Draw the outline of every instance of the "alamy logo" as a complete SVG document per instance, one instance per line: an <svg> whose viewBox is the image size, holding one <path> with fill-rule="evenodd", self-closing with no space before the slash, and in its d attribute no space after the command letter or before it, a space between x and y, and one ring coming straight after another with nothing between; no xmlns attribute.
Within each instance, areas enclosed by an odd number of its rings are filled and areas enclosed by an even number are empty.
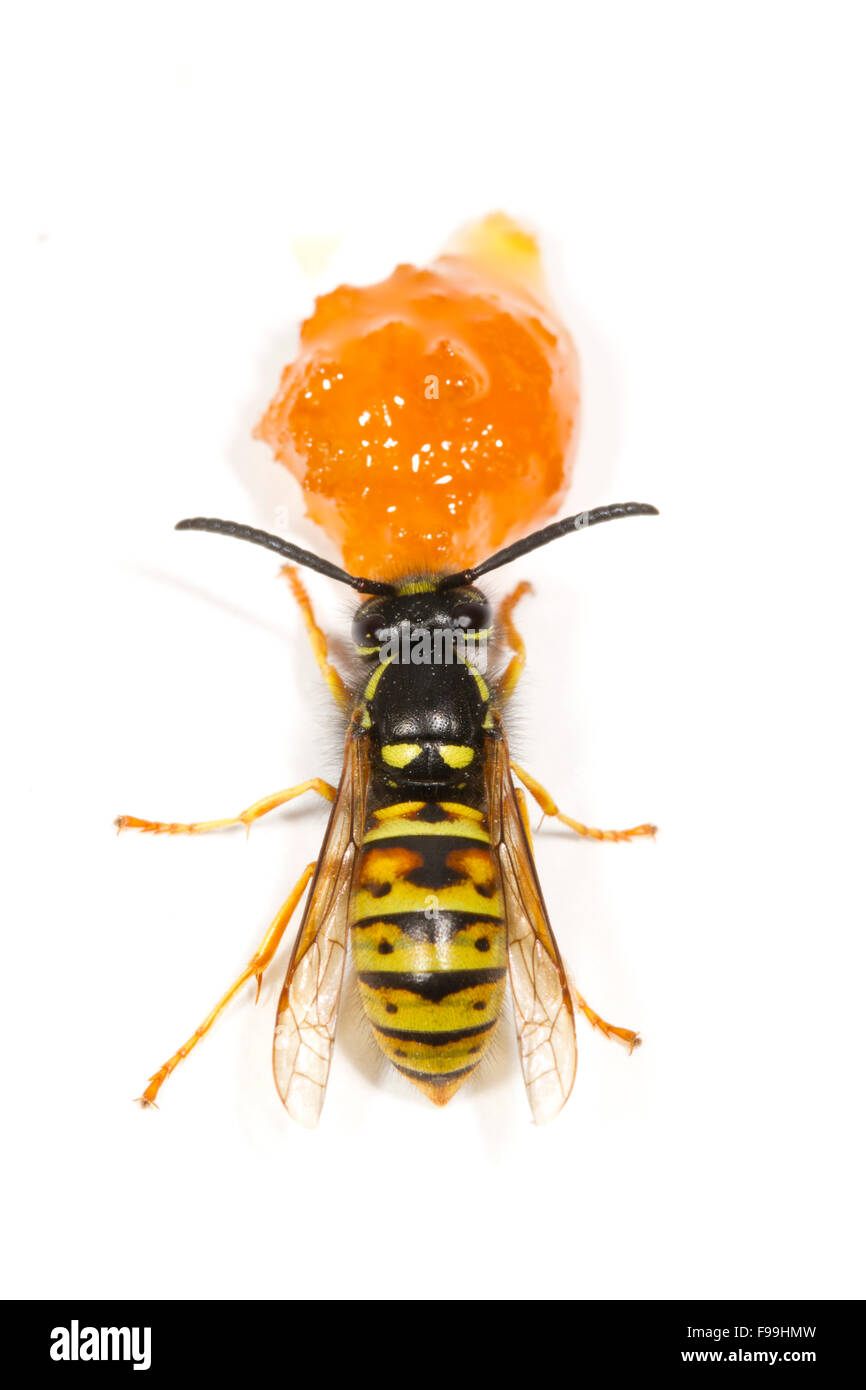
<svg viewBox="0 0 866 1390"><path fill-rule="evenodd" d="M151 1327L80 1327L78 1320L72 1320L70 1327L55 1327L51 1334L50 1357L56 1361L132 1361L134 1370L148 1370L151 1365Z"/></svg>
<svg viewBox="0 0 866 1390"><path fill-rule="evenodd" d="M487 630L414 627L406 619L391 629L379 648L379 660L392 662L397 665L441 665L464 664L482 672L487 670Z"/></svg>

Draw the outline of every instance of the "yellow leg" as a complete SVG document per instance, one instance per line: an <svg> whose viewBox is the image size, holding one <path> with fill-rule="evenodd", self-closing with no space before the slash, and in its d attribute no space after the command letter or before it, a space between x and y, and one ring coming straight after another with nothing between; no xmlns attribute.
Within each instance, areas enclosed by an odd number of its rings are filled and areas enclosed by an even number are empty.
<svg viewBox="0 0 866 1390"><path fill-rule="evenodd" d="M627 1047L630 1054L643 1043L639 1034L631 1030L610 1024L594 1011L575 987L573 981L569 978L568 983L574 1002L593 1027L597 1028L609 1040L620 1042ZM522 820L529 844L532 849L532 836L525 793L520 789L514 788Z"/></svg>
<svg viewBox="0 0 866 1390"><path fill-rule="evenodd" d="M340 709L344 710L350 702L351 696L339 673L334 665L328 661L328 646L326 634L317 624L310 600L305 587L294 568L290 566L284 566L281 571L288 581L294 597L300 608L316 660L334 699Z"/></svg>
<svg viewBox="0 0 866 1390"><path fill-rule="evenodd" d="M156 834L199 834L240 824L246 825L248 833L251 824L257 819L312 789L327 800L334 802L336 795L335 788L321 779L315 778L261 799L235 817L195 823L173 823L145 820L131 816L118 816L114 823L118 830L133 829Z"/></svg>
<svg viewBox="0 0 866 1390"><path fill-rule="evenodd" d="M657 826L647 823L625 830L602 830L587 826L577 821L561 812L549 792L529 774L512 761L510 765L512 771L525 786L546 815L554 817L581 837L604 841L625 842L640 837L657 835Z"/></svg>
<svg viewBox="0 0 866 1390"><path fill-rule="evenodd" d="M570 979L569 986L574 1002L593 1027L602 1032L603 1036L609 1040L618 1042L627 1047L630 1056L637 1047L642 1046L642 1040L637 1032L610 1024L593 1010L575 987Z"/></svg>
<svg viewBox="0 0 866 1390"><path fill-rule="evenodd" d="M507 644L514 654L505 671L500 683L499 692L502 699L507 700L516 686L524 668L526 657L525 645L513 622L512 616L514 608L523 596L532 592L532 585L523 580L501 604L498 617L498 623L503 629Z"/></svg>
<svg viewBox="0 0 866 1390"><path fill-rule="evenodd" d="M257 983L256 1000L258 999L262 976L277 950L288 923L316 868L316 862L311 862L306 868L289 896L273 920L258 949L244 970L183 1046L151 1077L140 1099L142 1105L155 1105L155 1099L161 1087L167 1078L209 1030L220 1014L246 981L254 977Z"/></svg>

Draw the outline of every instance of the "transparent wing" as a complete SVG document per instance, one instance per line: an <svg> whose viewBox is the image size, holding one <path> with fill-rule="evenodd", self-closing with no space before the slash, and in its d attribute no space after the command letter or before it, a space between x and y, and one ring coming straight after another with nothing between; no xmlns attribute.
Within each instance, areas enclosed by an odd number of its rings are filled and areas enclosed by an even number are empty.
<svg viewBox="0 0 866 1390"><path fill-rule="evenodd" d="M346 953L346 941L355 861L363 836L368 771L368 736L356 733L353 725L347 737L342 774L309 897L279 1001L273 1051L273 1071L278 1092L291 1117L307 1128L316 1127L324 1100L334 1040Z"/></svg>
<svg viewBox="0 0 866 1390"><path fill-rule="evenodd" d="M508 948L509 972L514 1004L521 1064L533 1118L542 1125L558 1113L571 1093L576 1073L577 1057L574 1005L565 969L553 934L539 883L532 851L511 777L507 744L499 728L487 740L486 769L491 841L499 860Z"/></svg>

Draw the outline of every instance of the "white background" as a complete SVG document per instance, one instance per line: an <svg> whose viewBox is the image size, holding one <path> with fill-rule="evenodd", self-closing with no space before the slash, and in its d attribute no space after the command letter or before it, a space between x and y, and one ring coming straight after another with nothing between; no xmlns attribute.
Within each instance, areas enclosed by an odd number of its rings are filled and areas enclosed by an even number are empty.
<svg viewBox="0 0 866 1390"><path fill-rule="evenodd" d="M46 4L7 7L4 31L2 567L5 621L2 940L4 1292L16 1296L465 1297L862 1296L863 723L864 277L862 10L852 3L452 4ZM233 813L270 790L335 768L332 719L295 611L264 552L171 530L178 517L206 513L273 527L283 506L293 539L322 547L290 478L250 436L316 293L434 256L457 225L502 207L540 231L558 298L583 354L586 415L570 510L628 498L656 502L663 514L565 540L497 577L494 594L526 574L537 588L521 615L531 660L514 727L518 755L578 818L605 826L657 820L657 844L588 845L548 828L536 847L558 940L588 1001L646 1039L633 1059L581 1027L579 1080L566 1111L545 1130L531 1126L509 1028L493 1066L440 1111L377 1062L349 1003L320 1131L300 1132L282 1112L270 1078L270 1033L288 938L257 1010L248 991L162 1091L160 1112L141 1113L130 1101L236 974L323 833L324 807L298 804L243 832L196 840L114 837L116 812L185 820ZM291 252L294 237L340 237L328 269L311 281ZM332 632L346 623L347 595L313 576L309 586Z"/></svg>

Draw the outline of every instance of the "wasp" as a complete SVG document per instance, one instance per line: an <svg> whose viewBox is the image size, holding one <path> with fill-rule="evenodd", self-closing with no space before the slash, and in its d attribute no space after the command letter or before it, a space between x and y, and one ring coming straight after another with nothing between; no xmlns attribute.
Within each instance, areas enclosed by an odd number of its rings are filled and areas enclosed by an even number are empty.
<svg viewBox="0 0 866 1390"><path fill-rule="evenodd" d="M558 1113L572 1090L577 1066L576 1013L631 1052L641 1041L634 1031L609 1024L588 1005L569 979L555 939L537 874L525 793L579 836L619 842L656 834L650 823L619 832L593 829L564 814L541 784L510 758L503 716L525 664L525 647L512 613L531 586L523 581L502 603L495 625L490 603L476 582L483 576L562 536L614 519L658 513L649 504L629 503L600 507L548 525L469 568L451 574L419 575L394 583L352 575L328 561L265 531L208 517L182 520L175 529L218 533L266 547L290 562L283 570L302 612L317 662L347 722L342 772L336 788L317 777L261 799L233 818L186 824L118 817L116 827L154 833L199 834L253 821L309 791L332 803L320 858L307 866L242 973L182 1047L150 1079L140 1101L153 1105L162 1085L246 982L255 978L257 1000L262 978L304 893L309 893L279 1001L273 1047L273 1072L279 1096L292 1118L308 1128L316 1125L325 1099L349 940L363 1006L377 1044L391 1063L437 1105L444 1105L476 1068L492 1042L510 983L523 1074L534 1121L543 1124ZM354 616L352 635L361 671L351 687L328 658L328 646L295 565L329 576L364 596ZM499 676L485 676L489 641L504 648Z"/></svg>

